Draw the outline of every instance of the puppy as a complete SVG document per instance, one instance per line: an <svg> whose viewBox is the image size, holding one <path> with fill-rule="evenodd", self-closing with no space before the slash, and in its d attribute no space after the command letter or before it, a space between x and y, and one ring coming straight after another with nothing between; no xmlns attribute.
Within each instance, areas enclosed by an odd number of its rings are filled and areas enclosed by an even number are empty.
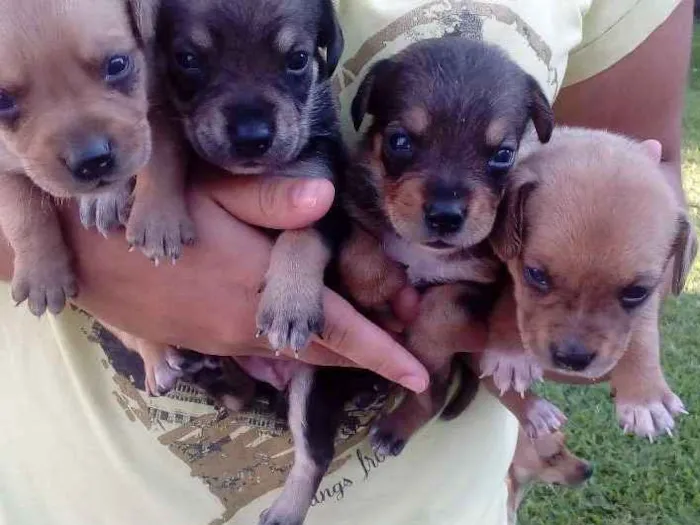
<svg viewBox="0 0 700 525"><path fill-rule="evenodd" d="M374 118L347 177L344 203L357 224L340 255L340 274L349 294L364 308L377 315L386 315L388 300L407 282L424 290L419 319L409 328L405 344L431 372L431 389L423 395L409 394L401 405L373 428L373 446L388 454L398 454L412 434L439 411L444 404L451 361L454 353L480 350L485 343L489 310L498 292L501 268L486 242L494 224L499 204L525 129L532 120L540 141L547 142L553 126L553 114L537 82L496 48L478 42L449 37L418 42L397 55L374 65L363 81L351 107L356 129L369 112Z"/></svg>
<svg viewBox="0 0 700 525"><path fill-rule="evenodd" d="M261 1L204 1L164 0L160 10L156 38L170 99L177 111L191 145L201 158L233 175L259 176L318 177L333 181L342 170L345 154L338 126L336 107L329 79L343 50L343 38L330 0ZM313 227L283 232L277 238L263 287L257 322L259 335L266 335L275 351L290 348L297 352L306 346L312 334L321 332L324 324L322 301L324 273L341 232L334 210Z"/></svg>
<svg viewBox="0 0 700 525"><path fill-rule="evenodd" d="M668 268L673 270L673 291L680 294L696 251L696 240L687 216L660 172L660 145L654 141L640 143L607 132L558 127L548 145L534 146L533 151L522 159L512 176L499 223L491 239L496 253L506 263L513 283L512 295L505 294L505 307L496 309L502 322L518 325L516 344L487 349L485 372L493 377L502 392L514 388L524 393L532 378L545 376L556 381L589 382L610 380L620 424L626 431L651 438L674 429L674 417L686 411L682 402L669 388L662 371L659 352L659 315L663 280Z"/></svg>
<svg viewBox="0 0 700 525"><path fill-rule="evenodd" d="M157 17L156 36L158 62L170 100L184 126L189 142L199 158L233 176L321 177L339 184L345 165L346 154L342 143L330 78L343 50L343 37L331 0L163 0ZM289 405L289 424L295 445L295 462L280 496L260 519L263 525L298 525L303 522L319 484L333 459L335 434L343 405L367 384L377 381L374 375L363 371L317 370L297 362L292 371L286 363L284 375L272 373L277 363L269 359L240 360L246 369L260 379L289 377L289 383L274 385L287 390ZM313 333L321 333L324 327L323 308L324 273L347 227L339 207L334 206L327 216L309 228L278 233L263 286L257 320L258 335L266 335L271 347L278 352L290 347L295 353L306 347Z"/></svg>
<svg viewBox="0 0 700 525"><path fill-rule="evenodd" d="M530 486L534 483L539 483L569 486L577 486L590 479L593 473L593 468L588 462L574 455L565 445L566 437L563 433L559 432L544 435L537 439L532 439L526 435L525 431L521 428L519 432L516 451L508 473L508 486L509 492L508 499L509 525L517 525L517 512Z"/></svg>
<svg viewBox="0 0 700 525"><path fill-rule="evenodd" d="M81 198L82 218L87 225L97 223L103 233L127 218L134 173L146 168L139 180L129 236L151 256L178 256L183 243L192 241L193 235L183 198L177 160L169 161L173 148L164 138L169 134L168 128L162 133L153 133L149 121L148 78L141 8L127 1L1 0L0 46L0 224L15 253L12 298L18 303L28 300L29 309L36 315L59 312L78 291L69 251L63 240L55 208L55 199ZM146 166L153 160L158 169Z"/></svg>

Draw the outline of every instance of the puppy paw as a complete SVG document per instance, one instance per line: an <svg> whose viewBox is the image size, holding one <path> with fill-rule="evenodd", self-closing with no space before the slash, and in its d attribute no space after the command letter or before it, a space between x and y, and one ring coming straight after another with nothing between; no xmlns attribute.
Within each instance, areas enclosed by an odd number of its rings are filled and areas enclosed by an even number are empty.
<svg viewBox="0 0 700 525"><path fill-rule="evenodd" d="M83 197L80 200L80 219L84 227L89 228L96 227L103 236L107 237L109 233L127 224L131 202L131 190L129 186L124 186L113 191L95 196Z"/></svg>
<svg viewBox="0 0 700 525"><path fill-rule="evenodd" d="M406 439L400 435L393 427L389 419L382 419L374 424L370 430L369 434L371 447L377 453L386 456L399 456L406 446Z"/></svg>
<svg viewBox="0 0 700 525"><path fill-rule="evenodd" d="M196 237L194 224L182 203L171 203L166 206L160 204L151 206L137 202L132 209L126 232L127 242L133 247L138 247L146 256L157 264L163 259L168 259L174 262L181 257L184 245L192 245L195 241Z"/></svg>
<svg viewBox="0 0 700 525"><path fill-rule="evenodd" d="M276 509L274 506L262 512L259 521L259 525L302 525L303 519L285 512L281 509Z"/></svg>
<svg viewBox="0 0 700 525"><path fill-rule="evenodd" d="M495 385L502 395L512 389L522 395L527 391L534 382L542 380L543 376L543 371L536 358L522 352L509 352L490 349L484 353L480 364L482 373L481 378L492 376Z"/></svg>
<svg viewBox="0 0 700 525"><path fill-rule="evenodd" d="M652 441L656 437L663 434L671 436L675 425L675 416L688 413L681 399L669 389L665 389L641 402L616 398L616 408L618 420L625 433L633 433L640 437L645 437Z"/></svg>
<svg viewBox="0 0 700 525"><path fill-rule="evenodd" d="M266 335L272 348L278 352L290 347L296 354L307 346L312 334L321 334L324 326L324 317L322 301L322 289L317 286L304 286L303 283L295 282L290 277L268 279L263 288L257 318L258 336Z"/></svg>
<svg viewBox="0 0 700 525"><path fill-rule="evenodd" d="M15 259L15 268L11 290L12 298L17 305L27 301L29 310L36 316L42 316L47 310L54 314L60 313L69 299L77 295L78 288L76 278L70 266L68 258L56 254L53 259L44 258L41 262L37 261L24 262L20 259Z"/></svg>
<svg viewBox="0 0 700 525"><path fill-rule="evenodd" d="M525 411L525 420L522 424L528 436L532 439L537 439L545 435L558 431L567 421L567 417L552 403L544 399L536 398L529 403Z"/></svg>

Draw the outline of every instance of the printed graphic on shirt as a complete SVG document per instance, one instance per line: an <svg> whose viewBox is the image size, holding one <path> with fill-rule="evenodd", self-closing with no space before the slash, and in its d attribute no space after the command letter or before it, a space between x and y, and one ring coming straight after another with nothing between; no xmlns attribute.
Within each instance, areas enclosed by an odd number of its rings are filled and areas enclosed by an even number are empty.
<svg viewBox="0 0 700 525"><path fill-rule="evenodd" d="M140 422L154 434L158 441L189 466L192 475L201 479L227 510L210 525L224 525L240 510L265 494L282 486L293 463L293 442L286 423L284 401L278 396L257 396L247 409L235 413L218 406L197 386L180 380L171 392L161 397L148 397L144 387L145 376L141 358L123 346L120 341L95 322L91 338L98 343L105 353L105 368L112 373L115 399L130 420ZM386 458L371 454L348 452L362 442L372 421L385 405L387 395L374 393L357 403L347 405L336 441L336 459L329 470L329 475L350 461L355 461L359 479L364 478ZM323 483L313 502L314 506L330 501L340 501L354 480L344 479L327 486Z"/></svg>
<svg viewBox="0 0 700 525"><path fill-rule="evenodd" d="M420 6L390 23L386 27L364 42L355 55L345 60L335 78L335 87L337 93L357 80L358 76L371 61L384 49L399 40L412 42L426 38L448 36L458 36L478 40L484 40L484 25L486 21L500 23L510 27L524 40L529 48L533 50L539 60L547 68L547 80L552 92L556 92L559 86L559 74L552 60L552 50L540 35L517 13L509 6L495 3L452 0L436 0Z"/></svg>

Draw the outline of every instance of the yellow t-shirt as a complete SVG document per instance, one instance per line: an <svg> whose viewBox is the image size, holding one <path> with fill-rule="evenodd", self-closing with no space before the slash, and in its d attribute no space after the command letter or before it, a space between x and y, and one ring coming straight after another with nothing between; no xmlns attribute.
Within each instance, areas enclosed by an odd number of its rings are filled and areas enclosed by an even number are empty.
<svg viewBox="0 0 700 525"><path fill-rule="evenodd" d="M0 371L0 525L151 525L248 525L257 523L258 514L274 499L292 461L291 441L283 423L258 402L254 410L230 415L218 413L199 390L182 382L167 398L148 398L143 391L143 373L138 360L101 332L94 333L92 319L72 309L57 318L33 319L24 308L13 308L6 285L0 286ZM337 0L347 46L336 81L342 99L344 122L359 80L373 61L391 54L417 39L451 33L498 43L540 82L551 99L563 85L588 78L624 57L668 17L678 0L505 0L483 1L431 0ZM360 523L390 525L500 525L506 522L506 489L504 480L516 441L516 422L496 400L481 391L469 410L455 422L433 422L419 433L399 458L376 457L363 439L373 411L354 408L345 414L335 463L322 483L306 523L310 525L356 525Z"/></svg>

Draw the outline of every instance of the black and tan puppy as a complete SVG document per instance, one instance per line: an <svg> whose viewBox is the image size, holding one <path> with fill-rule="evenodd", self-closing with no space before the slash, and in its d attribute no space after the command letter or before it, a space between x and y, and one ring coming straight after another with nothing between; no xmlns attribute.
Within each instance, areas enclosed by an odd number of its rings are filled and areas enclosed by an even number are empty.
<svg viewBox="0 0 700 525"><path fill-rule="evenodd" d="M331 1L295 1L164 0L160 10L156 39L171 100L179 115L191 144L200 157L234 175L256 176L319 177L331 180L342 170L344 153L338 127L336 107L329 78L339 59L344 44ZM335 213L331 213L312 228L281 232L275 244L263 289L257 322L260 335L265 334L274 350L292 348L295 352L305 348L312 334L321 332L324 324L322 302L324 273L339 233L333 224Z"/></svg>
<svg viewBox="0 0 700 525"><path fill-rule="evenodd" d="M388 453L398 454L411 435L443 407L452 357L457 352L479 351L485 343L490 304L496 297L501 267L485 241L491 232L501 198L523 134L531 120L541 141L548 141L553 125L553 113L537 82L495 47L464 39L451 37L417 42L394 57L375 64L363 82L351 107L356 128L368 112L374 118L346 180L345 205L357 224L340 257L342 281L356 301L371 312L382 314L390 297L406 282L424 289L420 317L408 330L406 345L431 372L431 390L422 395L408 394L401 406L376 425L373 432L374 445Z"/></svg>
<svg viewBox="0 0 700 525"><path fill-rule="evenodd" d="M680 293L696 251L696 238L688 218L660 171L661 147L656 141L637 142L608 132L574 128L557 128L548 144L535 146L514 171L503 207L503 216L492 238L495 251L506 262L513 281L513 303L498 314L503 320L518 324L519 336L513 347L489 347L484 357L485 369L503 392L512 388L525 392L533 377L545 377L556 381L586 383L610 380L620 424L626 431L650 438L673 430L675 416L685 412L684 405L667 384L660 362L659 319L664 276L672 270L673 292Z"/></svg>
<svg viewBox="0 0 700 525"><path fill-rule="evenodd" d="M346 163L330 79L343 48L343 38L331 0L163 0L157 19L156 34L159 66L167 84L169 96L193 148L200 158L234 176L320 177L337 183ZM265 278L257 320L259 335L266 334L273 349L302 351L313 334L324 330L322 299L325 271L348 223L340 220L337 206L313 227L279 233L273 248L269 268ZM362 371L317 370L299 362L288 376L289 424L295 445L295 462L279 498L261 518L262 525L298 525L303 522L319 484L333 458L335 433L343 405L364 383L376 381L373 375Z"/></svg>
<svg viewBox="0 0 700 525"><path fill-rule="evenodd" d="M145 18L139 2L106 0L1 0L0 9L4 13L0 22L0 220L4 233L15 253L12 297L19 303L27 300L30 311L39 316L47 309L56 314L77 291L69 250L63 241L55 209L56 199L80 198L82 218L86 225L97 225L103 233L127 219L135 173L144 170L137 185L133 214L128 229L129 237L151 257L178 257L183 244L193 239L192 225L187 216L176 147L169 143L170 129L155 130L149 101L150 79L146 50L149 35L143 31Z"/></svg>

